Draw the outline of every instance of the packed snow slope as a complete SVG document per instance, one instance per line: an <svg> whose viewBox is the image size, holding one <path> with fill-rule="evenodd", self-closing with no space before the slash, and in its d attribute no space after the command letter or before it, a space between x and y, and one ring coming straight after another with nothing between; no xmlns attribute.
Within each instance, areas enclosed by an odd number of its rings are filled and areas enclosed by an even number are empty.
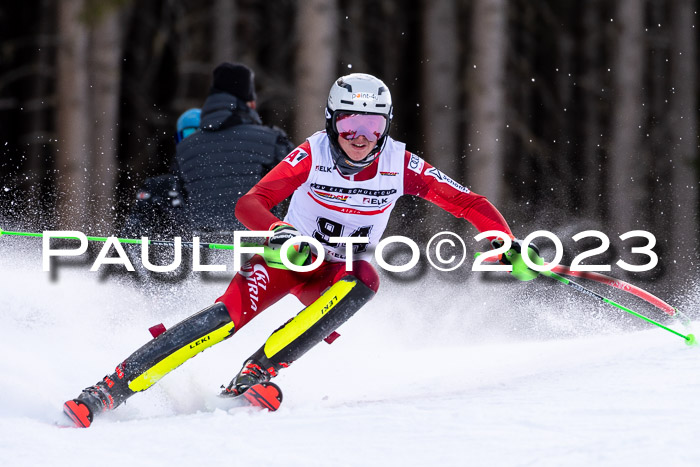
<svg viewBox="0 0 700 467"><path fill-rule="evenodd" d="M284 391L284 403L277 413L222 407L218 392L272 331L302 308L295 298L285 298L231 338L187 362L148 391L134 396L122 407L97 419L90 429L59 429L62 403L102 377L151 337L146 328L160 322L170 326L211 303L227 287L227 274L205 278L191 274L186 281L142 282L90 272L88 263L60 267L55 276L41 271L40 242L2 237L0 247L0 466L276 465L293 466L363 465L574 466L609 465L700 465L700 348L687 347L682 339L660 329L618 316L620 312L541 278L530 283L486 282L466 273L465 280L445 280L430 276L407 285L385 280L377 297L339 330L341 337L329 346L323 342L275 379ZM693 292L672 302L688 310L699 297ZM617 298L657 318L661 315L623 295Z"/></svg>

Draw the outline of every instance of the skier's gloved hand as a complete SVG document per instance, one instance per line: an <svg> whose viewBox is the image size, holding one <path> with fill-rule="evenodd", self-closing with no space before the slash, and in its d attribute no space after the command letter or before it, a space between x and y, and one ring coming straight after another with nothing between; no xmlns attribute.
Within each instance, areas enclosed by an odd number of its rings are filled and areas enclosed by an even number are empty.
<svg viewBox="0 0 700 467"><path fill-rule="evenodd" d="M501 263L508 265L512 265L513 269L511 275L517 279L523 281L529 281L534 279L539 276L539 272L534 270L527 266L522 258L522 241L517 239L512 239L511 249L500 256ZM538 247L530 242L527 253L532 263L539 265L544 264L544 259L540 256ZM498 238L491 241L491 244L494 249L503 246L503 240Z"/></svg>
<svg viewBox="0 0 700 467"><path fill-rule="evenodd" d="M275 233L267 241L268 248L265 249L264 259L269 266L281 269L287 269L280 258L282 245L288 240L301 235L301 233L288 223L280 221L272 225L271 230ZM291 247L287 250L287 259L293 264L299 266L311 264L311 250L308 242L302 242Z"/></svg>

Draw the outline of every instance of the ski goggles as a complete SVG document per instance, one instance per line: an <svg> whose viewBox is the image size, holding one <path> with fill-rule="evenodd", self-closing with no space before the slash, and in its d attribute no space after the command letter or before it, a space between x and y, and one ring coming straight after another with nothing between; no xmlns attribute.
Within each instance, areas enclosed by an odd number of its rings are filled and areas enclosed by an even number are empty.
<svg viewBox="0 0 700 467"><path fill-rule="evenodd" d="M363 135L368 141L372 142L376 141L383 136L387 128L387 120L385 116L376 114L362 114L347 112L337 112L334 116L334 125L335 129L341 137L347 140L353 140Z"/></svg>

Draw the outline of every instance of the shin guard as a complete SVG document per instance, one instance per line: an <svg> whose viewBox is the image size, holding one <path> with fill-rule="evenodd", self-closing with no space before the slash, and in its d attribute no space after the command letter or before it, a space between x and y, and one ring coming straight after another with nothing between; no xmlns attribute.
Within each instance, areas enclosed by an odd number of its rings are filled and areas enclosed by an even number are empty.
<svg viewBox="0 0 700 467"><path fill-rule="evenodd" d="M106 409L112 409L135 393L148 389L165 375L202 351L230 337L234 332L234 325L224 304L216 303L177 324L150 341L136 351L117 367L115 373L106 377L99 384L105 385L112 399Z"/></svg>
<svg viewBox="0 0 700 467"><path fill-rule="evenodd" d="M333 285L318 299L273 333L264 344L251 358L261 363L266 370L274 377L279 369L287 366L305 353L333 332L374 296L374 291L353 276L345 276Z"/></svg>

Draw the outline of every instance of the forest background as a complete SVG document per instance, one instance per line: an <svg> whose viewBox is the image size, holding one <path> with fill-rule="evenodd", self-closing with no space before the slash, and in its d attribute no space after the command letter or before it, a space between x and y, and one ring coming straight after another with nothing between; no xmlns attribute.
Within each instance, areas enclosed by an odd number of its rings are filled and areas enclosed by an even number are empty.
<svg viewBox="0 0 700 467"><path fill-rule="evenodd" d="M0 218L3 228L49 229L60 228L107 235L119 227L143 179L168 171L174 152L174 129L177 116L189 107L200 107L208 91L213 68L222 61L241 62L255 69L259 111L265 123L285 129L296 144L323 126L323 106L334 78L352 72L367 72L382 78L391 89L395 109L391 135L453 178L488 198L500 209L520 238L537 229L553 230L567 246L567 259L580 250L570 236L587 229L601 230L612 240L612 248L597 261L611 264L633 245L619 240L620 233L641 229L654 233L661 264L641 279L659 278L697 267L699 115L698 76L698 0L426 0L422 1L252 0L30 0L0 4ZM389 231L406 233L423 242L439 230L453 230L469 238L477 232L420 199L403 199Z"/></svg>

